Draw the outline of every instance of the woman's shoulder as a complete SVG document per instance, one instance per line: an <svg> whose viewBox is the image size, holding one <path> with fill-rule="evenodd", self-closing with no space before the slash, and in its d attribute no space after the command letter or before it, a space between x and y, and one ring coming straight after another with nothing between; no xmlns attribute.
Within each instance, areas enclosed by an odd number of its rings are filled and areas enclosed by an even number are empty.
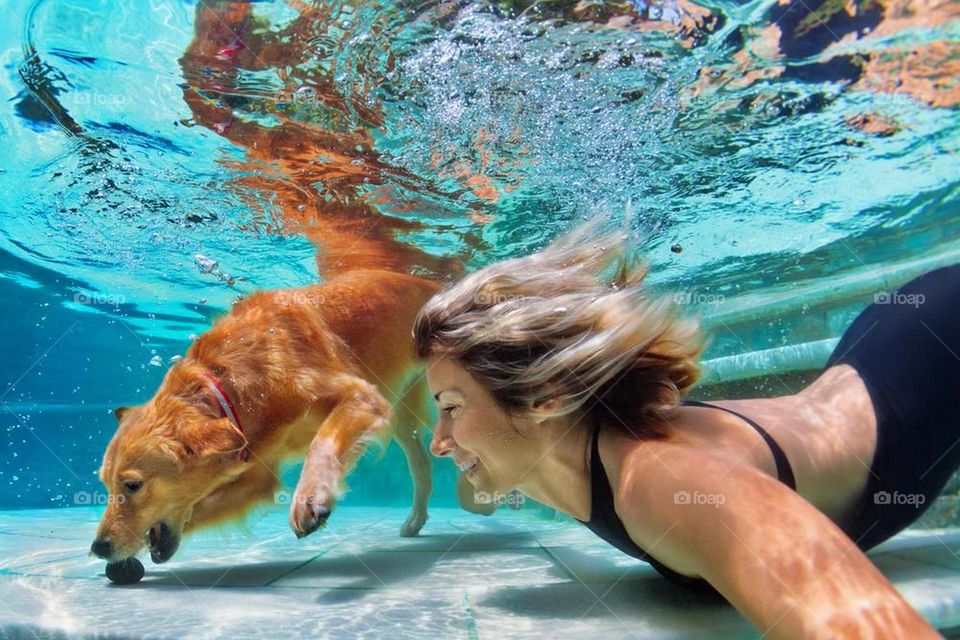
<svg viewBox="0 0 960 640"><path fill-rule="evenodd" d="M794 494L785 485L743 461L684 438L638 441L609 431L600 441L600 453L610 479L616 513L631 539L640 547L670 569L688 577L705 577L718 552L715 541L731 536L725 525L737 531L760 514L776 511L785 493Z"/></svg>
<svg viewBox="0 0 960 640"><path fill-rule="evenodd" d="M700 577L702 561L694 551L718 534L715 530L726 518L717 518L721 513L734 520L739 519L743 510L762 509L762 501L779 499L778 491L769 491L772 485L787 492L791 491L746 459L722 448L712 447L707 437L679 432L657 440L636 439L624 432L608 429L599 438L599 452L611 485L616 513L633 541L673 571L692 577ZM753 499L743 500L747 486L750 492L762 487Z"/></svg>
<svg viewBox="0 0 960 640"><path fill-rule="evenodd" d="M825 610L845 611L860 601L882 608L898 602L896 592L850 539L820 511L782 483L755 468L714 453L674 442L655 442L623 447L614 496L617 513L631 539L666 567L685 576L704 578L759 628L769 628L791 610L797 617L780 629L807 630L826 623L817 614ZM796 607L798 597L810 607Z"/></svg>
<svg viewBox="0 0 960 640"><path fill-rule="evenodd" d="M668 542L671 527L669 523L677 520L675 510L686 499L682 492L692 495L682 479L698 472L698 468L690 463L697 456L689 455L697 446L680 436L653 440L641 440L613 429L605 429L598 440L600 457L611 486L615 512L633 541L670 569L690 577L698 577L699 573L691 558L680 549L676 549Z"/></svg>
<svg viewBox="0 0 960 640"><path fill-rule="evenodd" d="M606 426L600 430L599 452L613 487L625 481L641 483L648 473L671 472L696 473L697 460L709 458L726 461L730 464L754 464L763 456L750 455L756 444L750 426L734 423L739 419L719 411L708 416L684 406L679 408L666 433L660 438L642 438L633 433L625 426ZM668 468L665 463L668 455L673 461ZM673 455L682 452L687 455Z"/></svg>

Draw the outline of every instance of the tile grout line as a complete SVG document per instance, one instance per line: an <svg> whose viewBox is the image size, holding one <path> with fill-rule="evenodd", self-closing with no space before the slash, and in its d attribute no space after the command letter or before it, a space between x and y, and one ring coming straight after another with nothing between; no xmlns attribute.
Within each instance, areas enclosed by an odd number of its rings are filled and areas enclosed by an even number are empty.
<svg viewBox="0 0 960 640"><path fill-rule="evenodd" d="M279 580L290 575L296 571L337 548L357 536L354 535L339 541L336 544L309 558L300 564L286 572L268 581L261 586L263 587L270 587ZM371 524L375 525L385 520L388 516L380 516L382 517Z"/></svg>
<svg viewBox="0 0 960 640"><path fill-rule="evenodd" d="M955 573L960 573L960 567L954 567L947 564L943 564L927 560L923 560L907 556L900 555L895 553L890 553L885 555L909 562L946 569Z"/></svg>
<svg viewBox="0 0 960 640"><path fill-rule="evenodd" d="M20 571L4 568L0 570L0 575L14 577L22 577L41 578L63 580L102 580L103 576L66 576L62 575L58 576L44 573L34 573L27 571Z"/></svg>
<svg viewBox="0 0 960 640"><path fill-rule="evenodd" d="M325 549L319 553L310 557L281 575L277 576L261 585L264 588L273 586L277 581L290 575L317 559L322 557L331 551L335 549L345 542L345 540L341 540L341 541Z"/></svg>
<svg viewBox="0 0 960 640"><path fill-rule="evenodd" d="M551 560L556 566L559 566L571 581L580 582L580 579L558 558L546 547L538 540L538 546Z"/></svg>
<svg viewBox="0 0 960 640"><path fill-rule="evenodd" d="M469 596L465 588L461 593L462 596L461 603L467 618L466 622L467 630L467 635L469 640L479 640L479 635L475 618L472 607L469 600Z"/></svg>

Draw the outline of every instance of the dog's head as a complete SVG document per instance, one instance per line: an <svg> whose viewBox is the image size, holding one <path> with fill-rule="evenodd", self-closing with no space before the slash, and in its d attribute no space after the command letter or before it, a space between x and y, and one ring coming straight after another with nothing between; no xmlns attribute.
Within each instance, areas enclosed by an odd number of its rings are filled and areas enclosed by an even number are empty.
<svg viewBox="0 0 960 640"><path fill-rule="evenodd" d="M91 550L96 555L113 562L133 556L147 544L154 562L166 562L177 549L183 528L190 520L196 503L236 476L243 467L247 442L243 434L223 412L202 371L175 365L167 375L156 395L144 405L131 408L121 407L115 410L118 427L105 453L99 476L109 492L109 498Z"/></svg>

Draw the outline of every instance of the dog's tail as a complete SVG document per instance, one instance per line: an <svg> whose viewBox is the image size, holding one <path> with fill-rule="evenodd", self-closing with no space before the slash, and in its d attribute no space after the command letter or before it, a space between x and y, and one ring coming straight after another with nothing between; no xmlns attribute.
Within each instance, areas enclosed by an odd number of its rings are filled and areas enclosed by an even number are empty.
<svg viewBox="0 0 960 640"><path fill-rule="evenodd" d="M398 234L419 231L423 225L384 216L367 208L338 205L338 215L333 218L314 220L313 224L305 229L306 235L317 247L316 259L319 273L326 278L356 269L371 269L419 275L440 282L461 278L465 274L464 262L457 257L438 256L429 253L411 243L397 239Z"/></svg>

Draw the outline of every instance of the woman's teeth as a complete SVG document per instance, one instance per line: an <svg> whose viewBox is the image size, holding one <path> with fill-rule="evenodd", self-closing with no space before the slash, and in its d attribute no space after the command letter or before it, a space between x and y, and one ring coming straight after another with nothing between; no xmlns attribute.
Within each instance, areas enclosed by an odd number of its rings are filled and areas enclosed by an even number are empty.
<svg viewBox="0 0 960 640"><path fill-rule="evenodd" d="M478 459L474 458L474 459L468 461L457 465L458 469L462 472L467 472L474 468L478 463Z"/></svg>

